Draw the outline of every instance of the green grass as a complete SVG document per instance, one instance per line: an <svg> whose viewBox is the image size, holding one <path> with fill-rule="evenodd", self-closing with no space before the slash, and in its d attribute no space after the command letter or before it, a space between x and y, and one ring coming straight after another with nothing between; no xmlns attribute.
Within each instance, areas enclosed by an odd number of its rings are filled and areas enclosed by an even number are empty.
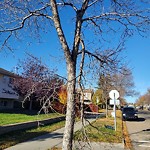
<svg viewBox="0 0 150 150"><path fill-rule="evenodd" d="M106 118L100 118L96 120L96 121L92 123L92 126L90 125L85 128L86 133L83 129L79 131L76 132L74 136L74 139L77 140L82 141L86 141L84 132L87 136L90 141L99 142L121 143L122 141L122 134L123 136L122 129L122 121L120 112L118 112L117 121L117 131L114 131L116 130L106 128L106 126L109 126L114 127L114 118L110 117Z"/></svg>
<svg viewBox="0 0 150 150"><path fill-rule="evenodd" d="M60 121L62 122L55 123L47 126L31 129L19 131L17 131L5 134L2 136L0 136L0 150L2 150L6 148L14 145L21 142L28 140L41 135L51 132L64 126L65 121Z"/></svg>
<svg viewBox="0 0 150 150"><path fill-rule="evenodd" d="M11 124L24 122L31 121L41 120L50 118L54 118L59 116L63 116L61 114L55 113L46 114L46 115L44 114L36 115L20 114L10 113L12 114L8 113L0 113L0 125L6 125Z"/></svg>

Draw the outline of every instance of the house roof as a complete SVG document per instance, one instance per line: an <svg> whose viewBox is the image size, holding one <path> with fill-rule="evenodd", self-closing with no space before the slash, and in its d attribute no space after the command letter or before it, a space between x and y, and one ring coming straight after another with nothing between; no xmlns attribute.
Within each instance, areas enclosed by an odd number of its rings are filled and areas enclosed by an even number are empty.
<svg viewBox="0 0 150 150"><path fill-rule="evenodd" d="M94 93L93 89L83 89L83 92L86 93ZM77 92L81 92L81 90L79 89L77 89Z"/></svg>
<svg viewBox="0 0 150 150"><path fill-rule="evenodd" d="M2 68L0 68L0 74L7 75L8 76L15 77L17 76L13 73L6 70Z"/></svg>

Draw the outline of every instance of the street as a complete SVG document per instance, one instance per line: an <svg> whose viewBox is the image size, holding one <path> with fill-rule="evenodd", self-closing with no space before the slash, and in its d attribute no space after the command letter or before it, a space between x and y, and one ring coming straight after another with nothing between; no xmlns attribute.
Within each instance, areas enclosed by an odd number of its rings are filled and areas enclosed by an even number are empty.
<svg viewBox="0 0 150 150"><path fill-rule="evenodd" d="M131 139L134 150L149 150L150 148L150 111L139 111L138 114L139 119L135 121L126 121L126 123L128 130L129 135Z"/></svg>

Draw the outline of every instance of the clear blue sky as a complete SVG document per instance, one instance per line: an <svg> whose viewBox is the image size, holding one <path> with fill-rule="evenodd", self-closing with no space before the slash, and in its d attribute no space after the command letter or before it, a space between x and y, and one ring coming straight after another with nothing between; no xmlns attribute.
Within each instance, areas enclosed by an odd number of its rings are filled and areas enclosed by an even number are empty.
<svg viewBox="0 0 150 150"><path fill-rule="evenodd" d="M126 57L126 61L130 62L129 63L130 68L132 68L133 77L135 85L135 89L141 93L142 94L144 94L150 86L150 68L149 70L150 64L150 37L148 38L144 38L137 35L135 36L130 38L126 43L126 48L124 54ZM14 69L18 62L18 59L21 59L25 57L25 51L29 52L40 58L42 58L43 62L49 65L50 67L59 66L58 71L58 73L64 76L67 73L64 73L65 62L62 63L61 59L63 59L63 55L60 55L59 50L55 49L55 50L50 56L48 52L49 50L49 45L45 44L48 42L44 41L46 42L42 44L37 44L32 46L24 51L24 47L23 50L17 50L12 53L13 52L7 51L1 51L0 54L0 67L10 71ZM138 98L136 97L127 97L127 101L130 102L134 102ZM52 60L56 62L52 64L51 64L49 60ZM59 58L56 57L59 55Z"/></svg>
<svg viewBox="0 0 150 150"><path fill-rule="evenodd" d="M150 64L150 37L146 38L144 38L140 36L137 35L131 38L127 41L126 46L125 54L129 63L130 68L132 68L132 71L135 85L135 89L140 92L141 95L146 93L148 88L150 88L150 68L149 70ZM128 97L128 101L134 102L135 101L137 97L132 97L134 98Z"/></svg>

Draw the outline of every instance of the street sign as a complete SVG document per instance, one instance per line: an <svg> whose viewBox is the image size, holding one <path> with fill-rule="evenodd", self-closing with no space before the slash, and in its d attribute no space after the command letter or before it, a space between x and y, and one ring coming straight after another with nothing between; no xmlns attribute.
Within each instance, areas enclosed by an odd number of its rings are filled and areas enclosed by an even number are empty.
<svg viewBox="0 0 150 150"><path fill-rule="evenodd" d="M120 100L115 100L115 101L114 103L114 99L110 99L110 105L114 105L116 102L116 105L120 105Z"/></svg>
<svg viewBox="0 0 150 150"><path fill-rule="evenodd" d="M119 92L116 90L111 90L109 93L109 97L112 99L118 99L119 97Z"/></svg>

